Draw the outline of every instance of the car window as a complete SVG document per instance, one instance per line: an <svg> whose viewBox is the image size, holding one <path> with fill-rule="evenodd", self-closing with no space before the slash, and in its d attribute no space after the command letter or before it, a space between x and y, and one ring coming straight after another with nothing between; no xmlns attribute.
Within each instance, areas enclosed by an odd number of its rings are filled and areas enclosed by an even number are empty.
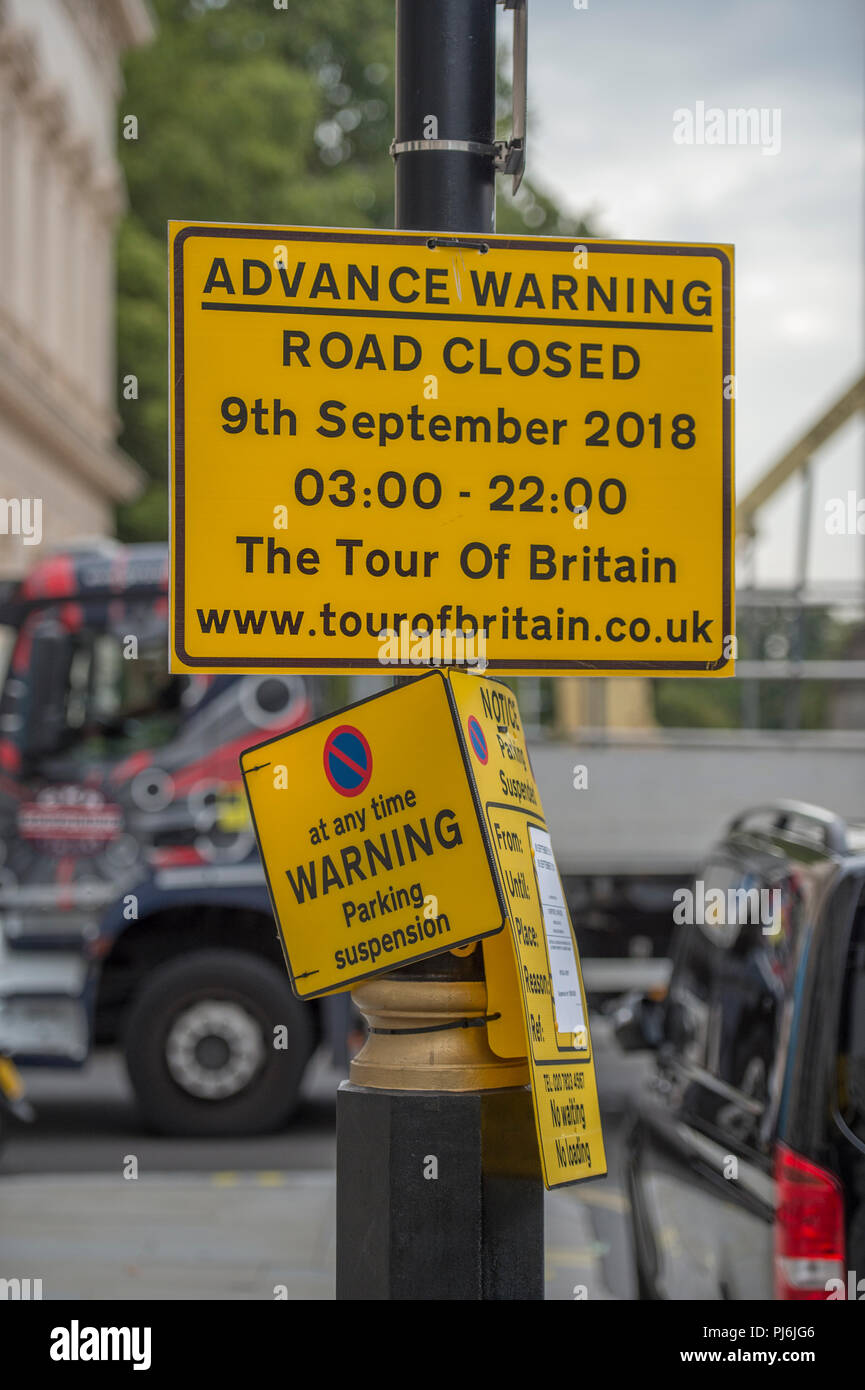
<svg viewBox="0 0 865 1390"><path fill-rule="evenodd" d="M865 1142L865 903L860 903L854 919L846 962L839 1033L838 1062L838 1107L843 1120L858 1138Z"/></svg>
<svg viewBox="0 0 865 1390"><path fill-rule="evenodd" d="M693 888L693 921L681 922L668 1003L667 1037L674 1052L686 1066L704 1072L706 1082L716 1082L715 1090L695 1087L690 1100L705 1118L729 1125L724 1098L739 1097L756 1139L759 1121L781 1084L788 1035L795 953L806 893L799 871L785 867L780 874L774 865L754 867L732 861L709 864Z"/></svg>
<svg viewBox="0 0 865 1390"><path fill-rule="evenodd" d="M17 630L11 627L0 624L0 689L4 683L17 635Z"/></svg>

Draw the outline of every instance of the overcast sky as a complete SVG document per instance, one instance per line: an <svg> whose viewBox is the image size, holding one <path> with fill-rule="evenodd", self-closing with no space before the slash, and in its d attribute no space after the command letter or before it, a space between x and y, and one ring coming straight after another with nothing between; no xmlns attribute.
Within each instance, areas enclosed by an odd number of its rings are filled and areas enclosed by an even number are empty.
<svg viewBox="0 0 865 1390"><path fill-rule="evenodd" d="M592 209L601 232L617 238L734 243L736 254L737 468L740 495L863 369L863 209L865 205L865 3L854 0L588 0L588 9L576 9L572 0L529 0L529 172L574 209ZM824 530L825 501L853 489L865 497L865 422L860 414L817 455L811 571L816 578L852 578L865 574L865 538L829 537ZM673 142L673 111L708 107L780 109L780 150L773 156L749 146L687 146ZM763 583L792 577L797 485L792 483L764 513L757 574Z"/></svg>

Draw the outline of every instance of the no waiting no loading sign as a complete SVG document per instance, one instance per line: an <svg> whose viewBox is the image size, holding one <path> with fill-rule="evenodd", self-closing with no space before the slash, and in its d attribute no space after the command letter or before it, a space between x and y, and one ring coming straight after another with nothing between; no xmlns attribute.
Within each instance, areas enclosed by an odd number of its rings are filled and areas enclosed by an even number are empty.
<svg viewBox="0 0 865 1390"><path fill-rule="evenodd" d="M485 736L478 720L475 716L470 716L467 723L467 729L471 746L475 755L482 765L486 765L488 761L488 748Z"/></svg>
<svg viewBox="0 0 865 1390"><path fill-rule="evenodd" d="M325 774L330 785L343 796L353 797L362 793L368 785L372 774L372 753L368 742L359 729L350 725L342 725L328 735L324 744L323 759Z"/></svg>

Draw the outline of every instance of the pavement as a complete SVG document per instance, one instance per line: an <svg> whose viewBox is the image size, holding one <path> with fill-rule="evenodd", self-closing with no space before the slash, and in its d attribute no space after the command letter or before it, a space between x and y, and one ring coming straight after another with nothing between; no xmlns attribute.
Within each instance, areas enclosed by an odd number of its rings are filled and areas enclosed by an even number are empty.
<svg viewBox="0 0 865 1390"><path fill-rule="evenodd" d="M114 1054L103 1054L83 1074L29 1073L27 1087L41 1119L33 1129L15 1131L0 1163L0 1278L40 1280L43 1299L216 1300L262 1299L316 1300L334 1298L335 1240L335 1180L334 1095L341 1076L319 1056L308 1074L303 1107L294 1126L284 1134L252 1140L198 1141L160 1139L139 1133L120 1061ZM644 1071L640 1061L621 1057L600 1019L593 1023L610 1172L607 1179L546 1194L546 1298L626 1299L634 1297L627 1232L627 1202L621 1182L621 1116ZM94 1134L92 1108L102 1119Z"/></svg>
<svg viewBox="0 0 865 1390"><path fill-rule="evenodd" d="M135 1181L78 1174L68 1177L6 1178L0 1187L0 1266L4 1278L39 1279L44 1300L259 1299L317 1300L334 1298L335 1242L335 1181L332 1173L310 1172L251 1174L156 1174ZM620 1213L613 1193L604 1192L588 1201L556 1193L547 1196L546 1297L572 1300L583 1287L587 1297L608 1299L616 1296L607 1283L603 1266L609 1243L599 1240L592 1219L593 1212Z"/></svg>

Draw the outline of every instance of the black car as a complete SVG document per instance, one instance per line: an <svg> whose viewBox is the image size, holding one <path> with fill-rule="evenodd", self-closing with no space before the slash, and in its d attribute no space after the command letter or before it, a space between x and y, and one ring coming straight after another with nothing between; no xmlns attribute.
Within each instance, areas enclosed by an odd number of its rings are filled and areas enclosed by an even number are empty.
<svg viewBox="0 0 865 1390"><path fill-rule="evenodd" d="M673 969L665 999L633 999L618 1010L618 1038L628 1048L653 1046L658 1060L653 1079L630 1128L627 1160L632 1229L640 1297L652 1299L865 1299L865 825L851 825L816 807L786 801L739 815L715 849L697 883L676 893Z"/></svg>

